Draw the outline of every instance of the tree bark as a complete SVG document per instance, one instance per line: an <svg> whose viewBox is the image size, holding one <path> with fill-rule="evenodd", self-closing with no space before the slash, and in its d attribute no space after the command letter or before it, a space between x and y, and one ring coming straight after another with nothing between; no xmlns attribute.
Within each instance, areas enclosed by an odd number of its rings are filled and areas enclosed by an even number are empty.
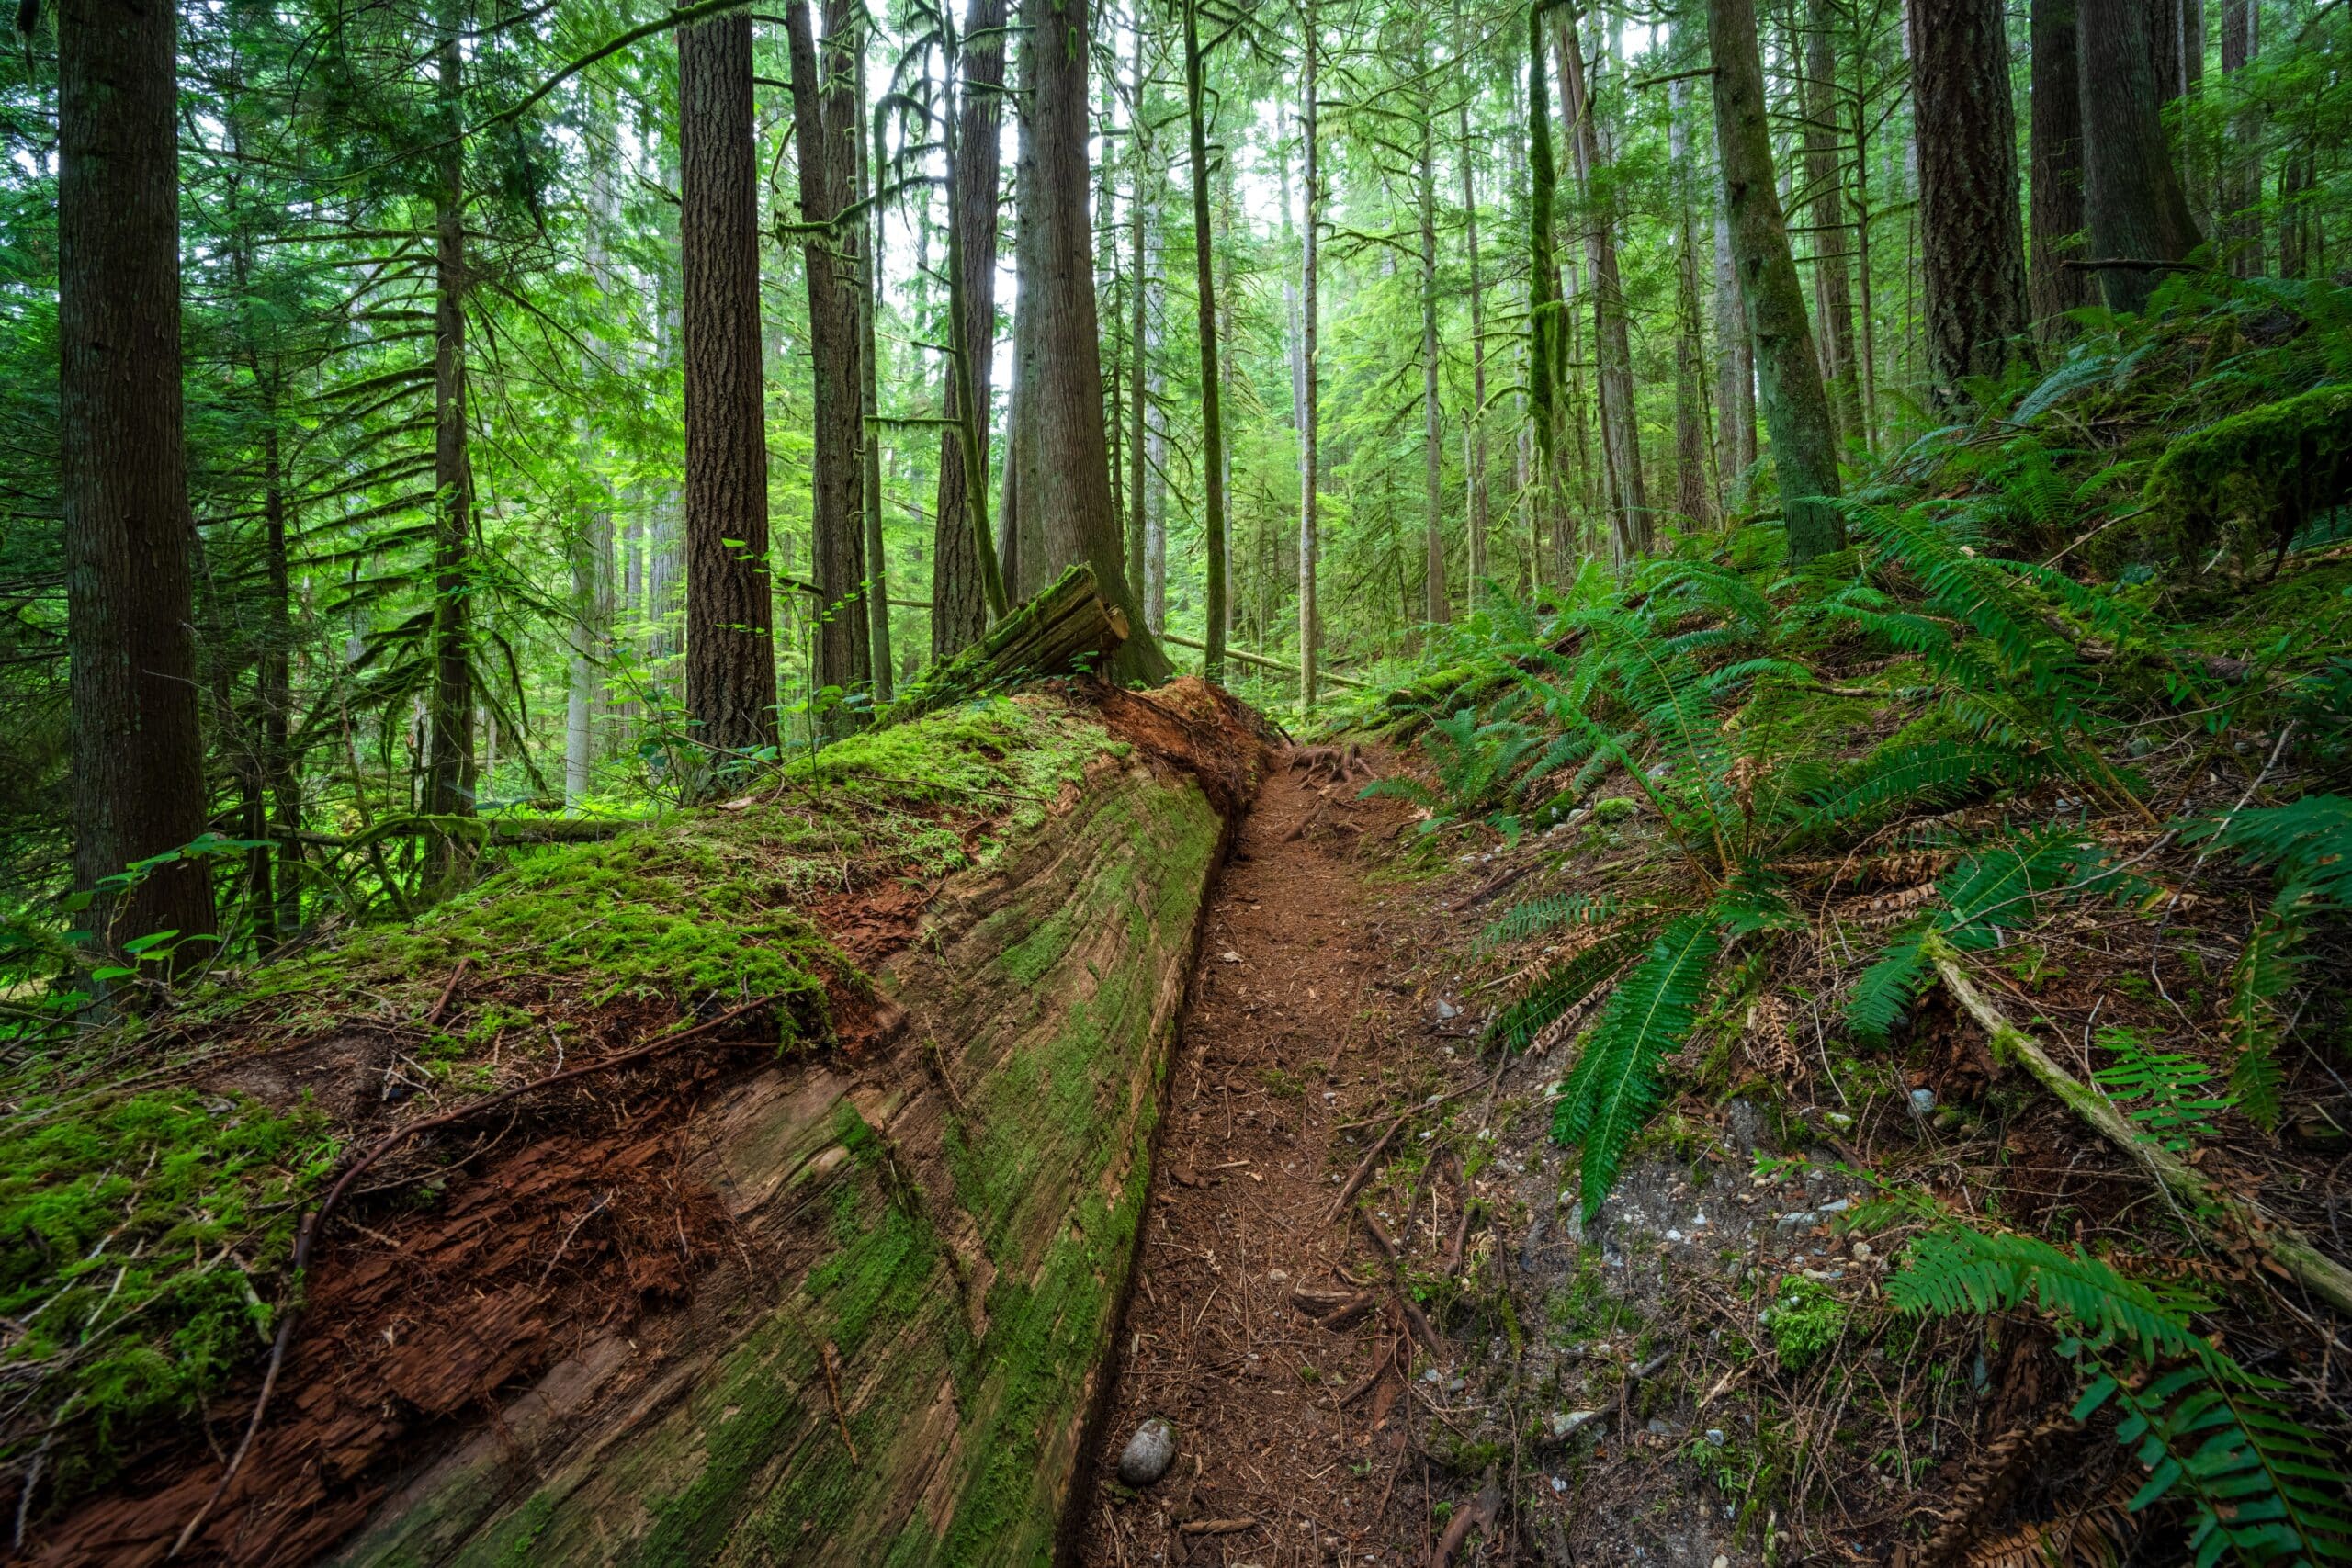
<svg viewBox="0 0 2352 1568"><path fill-rule="evenodd" d="M1565 367L1566 313L1559 289L1559 271L1555 241L1556 180L1545 73L1544 31L1540 6L1530 6L1527 118L1531 191L1527 357L1528 412L1537 450L1536 472L1530 485L1532 576L1538 584L1544 580L1543 536L1549 524L1555 558L1554 578L1558 577L1562 503L1559 465L1556 393Z"/></svg>
<svg viewBox="0 0 2352 1568"><path fill-rule="evenodd" d="M680 29L682 314L685 423L686 708L695 741L709 757L778 744L769 550L758 261L756 172L752 142L752 33L749 15L735 13ZM804 0L791 8L806 28ZM846 408L855 411L854 383Z"/></svg>
<svg viewBox="0 0 2352 1568"><path fill-rule="evenodd" d="M1133 632L1113 661L1119 678L1158 683L1172 671L1144 623L1139 602L1125 571L1119 521L1112 510L1090 212L1088 73L1091 11L1087 0L1023 0L1023 92L1035 149L1035 176L1019 191L1023 234L1035 228L1037 243L1023 253L1020 310L1034 320L1035 408L1025 413L1035 442L1023 456L1022 505L1042 513L1040 535L1054 570L1082 562L1092 570L1102 594L1125 611Z"/></svg>
<svg viewBox="0 0 2352 1568"><path fill-rule="evenodd" d="M435 421L433 677L428 714L428 753L423 805L429 815L467 815L474 809L477 782L472 721L475 703L468 587L473 503L469 446L466 365L466 298L469 282L463 222L465 197L463 144L455 141L436 153L434 196L435 246ZM436 56L438 105L443 121L454 133L462 115L463 67L458 16L452 6L446 12ZM458 840L440 838L432 845L433 881L447 884L468 855Z"/></svg>
<svg viewBox="0 0 2352 1568"><path fill-rule="evenodd" d="M62 0L58 12L58 227L61 454L73 723L74 876L77 890L92 893L131 863L194 841L205 829L206 797L194 637L191 559L196 542L187 488L183 417L175 10L133 0ZM157 866L121 897L99 896L86 914L100 954L119 955L123 942L167 930L182 933L175 970L201 958L216 928L209 868L201 859Z"/></svg>
<svg viewBox="0 0 2352 1568"><path fill-rule="evenodd" d="M1198 0L1182 0L1192 198L1193 221L1203 431L1202 484L1205 612L1204 668L1208 680L1222 682L1227 633L1227 530L1223 439L1213 239L1211 225L1204 71L1198 30Z"/></svg>
<svg viewBox="0 0 2352 1568"><path fill-rule="evenodd" d="M1138 25L1133 34L1132 109L1128 153L1130 171L1129 220L1133 281L1129 301L1130 390L1126 457L1128 461L1126 554L1131 581L1142 588L1147 624L1156 635L1161 628L1152 620L1147 494L1150 481L1149 437L1151 386L1150 299L1149 274L1152 264L1147 212L1156 196L1146 109L1148 79L1145 61L1145 30Z"/></svg>
<svg viewBox="0 0 2352 1568"><path fill-rule="evenodd" d="M891 632L887 554L883 535L882 450L878 410L878 362L876 321L883 274L881 249L884 224L877 206L879 139L865 110L866 101L865 23L858 20L850 28L855 63L849 74L853 86L845 118L855 160L855 197L860 214L852 231L859 262L861 286L856 297L859 343L861 488L864 586L872 701L877 709L888 704L892 694Z"/></svg>
<svg viewBox="0 0 2352 1568"><path fill-rule="evenodd" d="M2258 213L2263 184L2260 149L2263 118L2259 106L2250 99L2232 117L2231 134L2236 152L2224 157L2221 190L2222 219L2231 270L2242 278L2261 276L2265 263L2263 234ZM2222 0L2221 67L2225 76L2233 76L2252 62L2259 50L2257 0Z"/></svg>
<svg viewBox="0 0 2352 1568"><path fill-rule="evenodd" d="M839 35L854 18L837 0L825 6L822 50L811 28L808 0L789 0L785 9L791 62L794 123L813 378L812 437L812 576L819 592L815 680L819 689L853 693L869 673L870 646L864 598L863 455L858 325L859 265L847 234L832 225L852 201L846 152L854 126L842 124L844 105L854 115L854 87L844 92L832 74L847 64ZM827 726L837 732L848 723L844 711L835 707L827 714ZM749 126L749 54L744 66L745 125ZM747 133L744 197L751 200Z"/></svg>
<svg viewBox="0 0 2352 1568"><path fill-rule="evenodd" d="M1728 211L1722 200L1719 170L1718 200L1713 220L1713 310L1717 346L1717 466L1720 504L1726 513L1745 508L1751 472L1758 457L1755 402L1755 355L1739 291L1731 242Z"/></svg>
<svg viewBox="0 0 2352 1568"><path fill-rule="evenodd" d="M1424 419L1424 527L1425 614L1433 626L1451 623L1452 612L1447 582L1442 509L1443 422L1440 394L1440 344L1437 321L1436 176L1433 105L1423 104L1419 154L1419 196L1421 326Z"/></svg>
<svg viewBox="0 0 2352 1568"><path fill-rule="evenodd" d="M2092 259L2167 263L2182 261L2200 241L2188 211L2160 116L2161 98L2155 71L2154 8L2139 0L2078 0L2085 208ZM2105 299L2113 310L2144 311L2162 271L2155 267L2105 266L2098 271Z"/></svg>
<svg viewBox="0 0 2352 1568"><path fill-rule="evenodd" d="M2027 322L2024 250L2018 213L2018 176L2004 12L1999 0L1911 0L1907 19L1911 29L1916 130L1920 148L1921 220L1931 400L1940 408L1966 402L1963 380L2001 376L2018 355Z"/></svg>
<svg viewBox="0 0 2352 1568"><path fill-rule="evenodd" d="M996 301L1004 0L968 0L957 57L961 67L954 166L952 170L954 265L961 293L960 361L950 357L943 414L962 422L967 402L974 408L970 431L951 430L942 439L934 524L932 658L942 662L978 638L987 627L989 604L971 505L985 483L996 328ZM964 461L967 433L984 472L968 474Z"/></svg>
<svg viewBox="0 0 2352 1568"><path fill-rule="evenodd" d="M1845 525L1833 501L1840 494L1836 440L1776 186L1754 15L1750 0L1709 0L1709 30L1715 67L1715 116L1736 270L1756 352L1763 416L1770 438L1788 538L1787 559L1793 566L1845 547Z"/></svg>
<svg viewBox="0 0 2352 1568"><path fill-rule="evenodd" d="M1487 436L1485 415L1487 398L1483 287L1475 170L1475 147L1471 136L1468 93L1458 100L1457 111L1468 285L1472 400L1465 421L1467 426L1465 498L1467 516L1468 557L1465 587L1468 606L1474 614L1480 608L1490 575ZM1456 0L1454 17L1457 65L1465 71L1471 67L1462 5Z"/></svg>
<svg viewBox="0 0 2352 1568"><path fill-rule="evenodd" d="M1869 445L1859 398L1849 246L1851 231L1847 220L1839 142L1835 15L1827 0L1807 0L1802 101L1804 111L1805 176L1810 194L1815 322L1824 378L1838 429L1847 441Z"/></svg>
<svg viewBox="0 0 2352 1568"><path fill-rule="evenodd" d="M1689 172L1689 80L1670 85L1669 151L1676 194L1676 504L1690 526L1711 529L1717 522L1709 457L1713 444L1709 429L1698 295L1697 234Z"/></svg>
<svg viewBox="0 0 2352 1568"><path fill-rule="evenodd" d="M1302 94L1305 176L1302 273L1302 357L1300 400L1300 526L1298 547L1301 710L1311 713L1317 700L1322 633L1319 611L1319 374L1320 231L1323 210L1322 175L1319 141L1319 8L1316 0L1306 0L1304 11L1304 81Z"/></svg>
<svg viewBox="0 0 2352 1568"><path fill-rule="evenodd" d="M2029 305L2042 340L2054 342L2072 334L2064 313L2092 303L2094 287L2089 274L2063 265L2080 256L2084 224L2082 174L2083 125L2079 79L2076 0L2030 0L2030 150Z"/></svg>
<svg viewBox="0 0 2352 1568"><path fill-rule="evenodd" d="M1618 265L1615 202L1602 176L1603 160L1592 98L1592 78L1587 68L1573 11L1563 10L1556 24L1564 115L1569 122L1572 164L1577 184L1594 310L1597 393L1613 558L1622 567L1651 547L1652 533L1641 464L1627 312Z"/></svg>

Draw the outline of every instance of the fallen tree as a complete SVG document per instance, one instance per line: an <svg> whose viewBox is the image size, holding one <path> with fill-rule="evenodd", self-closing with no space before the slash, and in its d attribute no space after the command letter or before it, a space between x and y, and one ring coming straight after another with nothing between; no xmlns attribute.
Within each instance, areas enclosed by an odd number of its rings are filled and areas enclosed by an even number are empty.
<svg viewBox="0 0 2352 1568"><path fill-rule="evenodd" d="M1197 681L1145 696L1084 682L971 705L847 740L736 802L593 844L549 846L407 928L367 928L300 958L234 977L146 1027L135 1089L89 1077L53 1097L52 1124L97 1134L128 1104L236 1125L300 1127L261 1201L212 1203L268 1215L232 1244L148 1210L101 1245L169 1278L62 1269L61 1318L124 1350L170 1358L190 1280L232 1275L254 1288L231 1372L200 1391L201 1421L134 1420L56 1366L0 1363L32 1418L0 1436L25 1481L25 1556L47 1563L179 1560L244 1564L771 1562L1032 1562L1059 1532L1133 1262L1167 1053L1209 881L1265 755L1258 720ZM89 1246L63 1233L44 1245L69 1265ZM91 1156L135 1170L136 1142Z"/></svg>

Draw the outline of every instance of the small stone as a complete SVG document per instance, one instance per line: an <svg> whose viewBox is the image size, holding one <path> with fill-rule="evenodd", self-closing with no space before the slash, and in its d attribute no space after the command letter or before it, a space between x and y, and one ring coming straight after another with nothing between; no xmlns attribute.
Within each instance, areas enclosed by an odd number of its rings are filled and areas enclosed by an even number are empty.
<svg viewBox="0 0 2352 1568"><path fill-rule="evenodd" d="M1154 1416L1144 1421L1124 1449L1117 1465L1117 1475L1122 1483L1137 1488L1149 1486L1164 1475L1174 1459L1177 1438L1173 1426L1163 1417Z"/></svg>
<svg viewBox="0 0 2352 1568"><path fill-rule="evenodd" d="M1564 1438L1603 1417L1604 1412L1598 1410L1585 1410L1566 1413L1555 1413L1551 1418L1555 1438Z"/></svg>
<svg viewBox="0 0 2352 1568"><path fill-rule="evenodd" d="M1678 1229L1669 1229L1666 1234L1666 1239L1672 1243L1681 1243L1685 1238L1683 1233Z"/></svg>
<svg viewBox="0 0 2352 1568"><path fill-rule="evenodd" d="M1730 1568L1729 1559L1725 1555L1719 1554L1713 1559L1711 1568Z"/></svg>
<svg viewBox="0 0 2352 1568"><path fill-rule="evenodd" d="M1857 1240L1851 1246L1851 1255L1857 1262L1868 1261L1873 1255L1873 1248L1865 1241Z"/></svg>
<svg viewBox="0 0 2352 1568"><path fill-rule="evenodd" d="M1440 998L1435 1004L1435 1014L1440 1021L1449 1021L1460 1015L1460 1009L1443 998Z"/></svg>
<svg viewBox="0 0 2352 1568"><path fill-rule="evenodd" d="M1227 950L1220 953L1221 961L1230 964L1237 964L1241 961L1240 956L1236 951Z"/></svg>
<svg viewBox="0 0 2352 1568"><path fill-rule="evenodd" d="M1795 1211L1781 1214L1776 1222L1779 1228L1788 1230L1818 1224L1819 1214L1811 1211Z"/></svg>
<svg viewBox="0 0 2352 1568"><path fill-rule="evenodd" d="M1910 1102L1915 1111L1922 1116L1930 1112L1936 1108L1936 1097L1930 1089L1920 1088L1910 1090Z"/></svg>
<svg viewBox="0 0 2352 1568"><path fill-rule="evenodd" d="M1719 1428L1708 1428L1703 1435L1705 1439L1710 1445L1719 1448L1724 1447L1727 1439L1725 1432Z"/></svg>

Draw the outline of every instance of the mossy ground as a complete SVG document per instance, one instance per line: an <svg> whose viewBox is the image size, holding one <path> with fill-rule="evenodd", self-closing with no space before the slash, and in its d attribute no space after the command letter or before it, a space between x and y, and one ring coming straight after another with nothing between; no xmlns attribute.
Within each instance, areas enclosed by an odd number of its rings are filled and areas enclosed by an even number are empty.
<svg viewBox="0 0 2352 1568"><path fill-rule="evenodd" d="M843 741L763 780L752 795L600 842L516 851L486 878L409 924L341 931L280 961L215 977L169 1009L89 1035L73 1053L20 1065L0 1089L10 1116L0 1139L0 1377L15 1411L0 1438L0 1461L46 1450L37 1513L110 1477L147 1424L195 1412L256 1356L297 1287L282 1277L298 1219L336 1168L349 1135L325 1107L203 1089L237 1059L360 1030L395 1034L403 1070L440 1104L540 1076L568 1044L575 1063L600 1041L628 1042L745 1003L773 998L779 1046L821 1045L831 1026L831 998L870 990L870 980L810 917L810 907L899 878L928 881L993 860L1011 837L1035 827L1092 757L1118 747L1099 726L1047 698L979 703ZM422 1025L461 963L469 970L464 995L435 1028Z"/></svg>

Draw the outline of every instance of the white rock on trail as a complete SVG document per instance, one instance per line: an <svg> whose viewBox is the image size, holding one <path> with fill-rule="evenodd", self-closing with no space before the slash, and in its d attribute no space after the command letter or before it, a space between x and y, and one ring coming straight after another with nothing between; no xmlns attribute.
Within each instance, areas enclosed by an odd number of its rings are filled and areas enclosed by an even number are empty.
<svg viewBox="0 0 2352 1568"><path fill-rule="evenodd" d="M1120 1457L1117 1467L1117 1478L1127 1486L1141 1488L1154 1483L1168 1471L1176 1452L1176 1434L1171 1423L1156 1416L1146 1420L1128 1441Z"/></svg>

